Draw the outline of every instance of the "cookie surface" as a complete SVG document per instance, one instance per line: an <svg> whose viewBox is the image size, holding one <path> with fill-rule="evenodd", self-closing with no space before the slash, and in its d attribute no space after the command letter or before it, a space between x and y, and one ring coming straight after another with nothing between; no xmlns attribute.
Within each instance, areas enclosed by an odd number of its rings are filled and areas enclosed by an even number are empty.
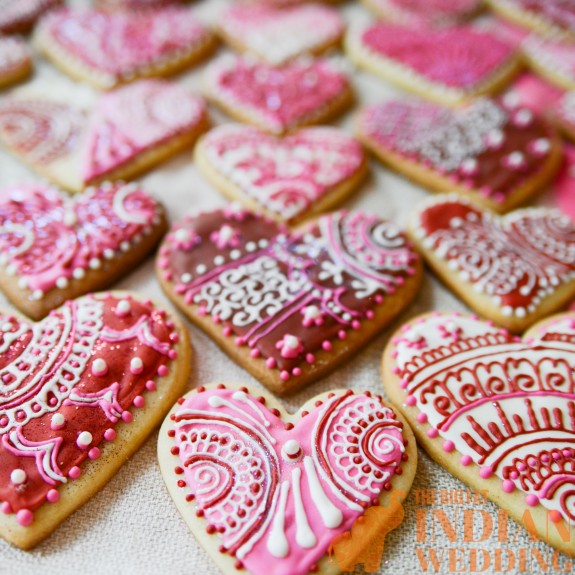
<svg viewBox="0 0 575 575"><path fill-rule="evenodd" d="M554 177L560 167L561 143L555 129L529 109L503 97L502 101L480 99L462 108L453 109L418 100L392 100L366 108L358 116L356 131L360 140L370 148L381 161L416 182L434 191L452 191L472 199L493 210L505 212L524 202Z"/></svg>
<svg viewBox="0 0 575 575"><path fill-rule="evenodd" d="M559 99L557 105L552 109L561 132L571 140L575 142L575 92L568 92Z"/></svg>
<svg viewBox="0 0 575 575"><path fill-rule="evenodd" d="M504 87L520 69L520 57L513 46L499 39L496 35L467 26L460 26L443 29L422 29L388 23L376 23L362 30L349 33L346 39L347 54L359 65L406 90L420 95L425 98L448 104L456 104L480 95L494 93Z"/></svg>
<svg viewBox="0 0 575 575"><path fill-rule="evenodd" d="M567 554L574 555L575 517L572 501L575 483L575 421L573 417L575 390L572 375L575 353L575 314L563 314L535 325L521 340L487 322L457 314L433 313L415 319L399 330L388 346L384 356L383 385L393 404L401 410L412 426L419 442L437 462L471 487L484 493L530 531L536 530L540 538Z"/></svg>
<svg viewBox="0 0 575 575"><path fill-rule="evenodd" d="M30 51L26 43L22 40L18 38L6 37L0 37L0 89L21 81L27 78L32 73L32 61Z"/></svg>
<svg viewBox="0 0 575 575"><path fill-rule="evenodd" d="M482 4L482 0L363 0L364 4L378 16L384 19L407 25L430 26L447 26L454 25L470 18L479 12Z"/></svg>
<svg viewBox="0 0 575 575"><path fill-rule="evenodd" d="M0 498L1 504L0 535L17 546L28 549L49 535L59 524L101 488L138 447L181 393L189 374L190 351L187 333L178 320L154 305L128 292L115 292L92 295L68 302L36 325L7 313L1 314L0 373L5 386L0 397Z"/></svg>
<svg viewBox="0 0 575 575"><path fill-rule="evenodd" d="M235 4L224 13L219 22L219 32L232 47L252 54L274 65L280 64L305 54L319 54L339 44L345 28L343 20L338 11L330 7L314 4L282 8L276 8L262 4Z"/></svg>
<svg viewBox="0 0 575 575"><path fill-rule="evenodd" d="M368 524L372 512L382 511L394 496L400 501L408 494L415 472L417 453L410 427L379 397L342 390L317 396L294 415L287 414L271 394L252 394L245 388L212 385L186 395L171 411L160 431L158 450L161 470L168 489L188 526L200 543L226 574L241 566L252 575L303 575L309 572L334 573L339 571L326 555L333 540L346 534L360 516ZM368 548L375 531L362 539L360 554ZM352 460L347 451L355 454Z"/></svg>
<svg viewBox="0 0 575 575"><path fill-rule="evenodd" d="M337 129L323 127L302 129L282 138L270 135L256 128L233 124L216 127L199 140L196 150L196 162L205 175L230 199L240 201L251 209L262 211L272 218L292 224L327 210L341 201L358 186L367 174L367 158L361 145L352 137Z"/></svg>
<svg viewBox="0 0 575 575"><path fill-rule="evenodd" d="M206 91L208 98L237 120L255 125L272 133L281 134L302 126L321 123L340 113L352 103L353 95L348 78L333 64L326 60L305 61L301 60L274 67L245 57L223 56L210 65L206 74Z"/></svg>
<svg viewBox="0 0 575 575"><path fill-rule="evenodd" d="M526 58L529 65L535 72L554 84L564 89L571 90L575 89L575 47L572 42L546 38L531 34L521 45L523 53Z"/></svg>
<svg viewBox="0 0 575 575"><path fill-rule="evenodd" d="M209 122L204 101L176 84L158 80L143 80L101 96L92 111L88 112L68 103L45 99L38 95L20 95L4 99L0 104L0 140L7 148L41 174L70 191L81 191L85 186L99 183L106 180L128 180L148 170L172 155L193 144L197 138L207 127Z"/></svg>
<svg viewBox="0 0 575 575"><path fill-rule="evenodd" d="M0 0L0 34L7 34L24 33L29 31L40 16L48 10L61 4L61 0Z"/></svg>
<svg viewBox="0 0 575 575"><path fill-rule="evenodd" d="M158 277L166 293L191 320L208 334L225 352L275 393L288 393L326 374L361 348L412 300L420 283L421 267L418 257L396 225L368 215L341 212L325 216L292 234L283 226L256 214L231 206L226 209L200 214L175 225L160 249L157 262Z"/></svg>
<svg viewBox="0 0 575 575"><path fill-rule="evenodd" d="M111 11L60 9L46 16L39 25L36 36L36 45L56 65L75 79L88 82L101 89L108 89L143 77L164 76L176 73L204 58L214 47L214 36L200 24L189 8L174 6L140 11Z"/></svg>
<svg viewBox="0 0 575 575"><path fill-rule="evenodd" d="M159 203L135 184L106 184L72 198L43 184L14 186L0 191L0 287L15 305L29 317L38 320L67 300L108 286L127 273L148 255L164 234L167 227L163 209Z"/></svg>
<svg viewBox="0 0 575 575"><path fill-rule="evenodd" d="M575 293L575 222L557 210L542 208L533 208L518 210L501 217L455 196L446 195L424 203L417 209L410 225L410 234L430 266L447 285L468 305L482 315L515 332L520 332L537 321L558 310L572 299Z"/></svg>

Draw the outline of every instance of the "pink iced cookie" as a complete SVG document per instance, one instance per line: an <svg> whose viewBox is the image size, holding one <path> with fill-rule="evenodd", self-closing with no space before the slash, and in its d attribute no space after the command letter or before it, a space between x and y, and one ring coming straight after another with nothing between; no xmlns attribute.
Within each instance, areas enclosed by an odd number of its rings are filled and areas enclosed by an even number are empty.
<svg viewBox="0 0 575 575"><path fill-rule="evenodd" d="M10 85L26 78L32 72L32 64L30 50L24 41L18 38L6 37L7 38L0 38L0 88Z"/></svg>
<svg viewBox="0 0 575 575"><path fill-rule="evenodd" d="M368 528L362 539L355 530L357 556L368 550L372 535L390 530L386 520L374 521L374 513L384 517L390 502L390 491L401 491L398 502L407 494L415 471L416 451L409 428L379 397L342 390L317 396L293 416L286 413L272 395L251 395L246 388L219 386L202 387L182 398L165 421L158 442L159 461L166 485L184 519L196 537L225 573L232 572L235 567L253 575L304 575L320 571L330 561L325 556L334 542L342 539L361 515Z"/></svg>
<svg viewBox="0 0 575 575"><path fill-rule="evenodd" d="M0 33L4 34L23 33L29 31L40 16L50 9L62 3L61 0L0 0Z"/></svg>
<svg viewBox="0 0 575 575"><path fill-rule="evenodd" d="M67 195L47 186L38 184L12 187L0 192L0 285L15 304L30 317L40 318L60 302L109 285L144 258L161 236L166 226L162 207L158 202L134 184L106 184L71 198Z"/></svg>
<svg viewBox="0 0 575 575"><path fill-rule="evenodd" d="M564 146L564 164L562 169L553 184L554 199L558 207L575 221L575 147L569 143ZM570 309L574 309L574 303Z"/></svg>
<svg viewBox="0 0 575 575"><path fill-rule="evenodd" d="M61 9L52 13L43 19L38 31L38 44L42 51L57 65L74 77L87 81L100 88L108 89L122 83L130 82L140 77L163 76L179 71L204 57L214 44L212 34L202 26L188 8L170 7L156 10L110 12L94 10Z"/></svg>
<svg viewBox="0 0 575 575"><path fill-rule="evenodd" d="M252 127L231 124L217 127L201 139L196 150L196 159L205 173L221 190L225 195L267 212L274 218L292 223L326 210L351 192L363 178L367 170L367 161L362 146L353 138L334 128L311 128L303 129L283 138L277 138Z"/></svg>
<svg viewBox="0 0 575 575"><path fill-rule="evenodd" d="M468 19L477 13L481 8L482 0L364 0L366 5L382 18L394 21L400 24L420 26L449 26Z"/></svg>
<svg viewBox="0 0 575 575"><path fill-rule="evenodd" d="M222 17L219 23L220 32L232 46L247 51L272 64L280 64L303 54L318 54L338 44L344 31L344 21L336 10L332 8L313 4L280 9L264 5L234 4Z"/></svg>
<svg viewBox="0 0 575 575"><path fill-rule="evenodd" d="M575 386L572 373L575 368L575 314L563 314L536 324L520 338L474 316L436 312L415 318L395 333L384 355L383 383L388 396L410 422L420 443L438 463L473 488L483 492L517 521L561 551L573 556L575 512L572 504L575 487Z"/></svg>
<svg viewBox="0 0 575 575"><path fill-rule="evenodd" d="M525 72L518 77L509 88L502 98L503 102L512 107L523 106L530 108L541 116L549 116L556 109L556 105L563 95L563 91L530 72Z"/></svg>
<svg viewBox="0 0 575 575"><path fill-rule="evenodd" d="M572 42L548 39L535 35L531 35L523 42L522 47L524 54L533 70L549 81L561 88L566 89L575 89L575 46Z"/></svg>
<svg viewBox="0 0 575 575"><path fill-rule="evenodd" d="M276 67L254 61L245 57L223 56L208 68L206 80L209 97L231 115L240 120L254 124L268 131L280 134L301 126L320 123L340 112L351 103L353 95L348 79L335 65L325 60L305 61L297 61Z"/></svg>
<svg viewBox="0 0 575 575"><path fill-rule="evenodd" d="M435 30L426 30L386 23L378 23L350 36L348 40L348 50L351 57L360 65L402 87L428 98L447 103L455 103L482 94L493 92L508 82L518 69L519 59L516 50L508 43L491 33L464 26Z"/></svg>

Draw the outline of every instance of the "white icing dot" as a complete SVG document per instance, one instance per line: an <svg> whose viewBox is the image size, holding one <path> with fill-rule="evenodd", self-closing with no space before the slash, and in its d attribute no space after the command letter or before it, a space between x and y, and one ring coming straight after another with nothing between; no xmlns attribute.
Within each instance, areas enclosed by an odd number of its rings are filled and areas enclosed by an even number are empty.
<svg viewBox="0 0 575 575"><path fill-rule="evenodd" d="M239 250L232 250L230 254L230 257L234 260L236 260L241 257L241 251Z"/></svg>
<svg viewBox="0 0 575 575"><path fill-rule="evenodd" d="M321 313L320 309L316 306L315 305L311 305L304 308L304 318L307 320L314 320L320 317Z"/></svg>
<svg viewBox="0 0 575 575"><path fill-rule="evenodd" d="M183 229L179 229L174 233L174 237L177 242L182 243L187 242L189 239L189 233L187 230Z"/></svg>
<svg viewBox="0 0 575 575"><path fill-rule="evenodd" d="M14 264L10 264L6 269L6 273L11 276L12 276L16 275L17 269L15 265Z"/></svg>
<svg viewBox="0 0 575 575"><path fill-rule="evenodd" d="M132 374L140 374L143 370L143 362L140 357L135 357L131 359L130 366L130 370Z"/></svg>
<svg viewBox="0 0 575 575"><path fill-rule="evenodd" d="M199 264L196 268L196 272L201 275L202 274L203 274L207 271L207 267L203 264Z"/></svg>
<svg viewBox="0 0 575 575"><path fill-rule="evenodd" d="M530 110L526 109L522 109L517 112L514 119L516 124L520 126L526 126L531 122L533 118L533 114Z"/></svg>
<svg viewBox="0 0 575 575"><path fill-rule="evenodd" d="M291 439L293 440L288 440L284 445L284 450L286 454L291 455L295 455L299 452L301 448L299 443L295 440Z"/></svg>
<svg viewBox="0 0 575 575"><path fill-rule="evenodd" d="M38 300L42 299L44 295L44 293L42 290L38 289L36 291L35 289L32 295L33 299Z"/></svg>
<svg viewBox="0 0 575 575"><path fill-rule="evenodd" d="M79 435L77 439L77 445L82 448L88 447L92 442L93 438L91 433L87 431L82 431Z"/></svg>
<svg viewBox="0 0 575 575"><path fill-rule="evenodd" d="M257 246L255 242L251 241L246 244L246 249L248 252L252 252L256 250L257 248Z"/></svg>
<svg viewBox="0 0 575 575"><path fill-rule="evenodd" d="M67 278L62 276L63 277L59 277L56 281L56 286L61 289L65 289L69 284L69 282Z"/></svg>
<svg viewBox="0 0 575 575"><path fill-rule="evenodd" d="M225 262L225 258L223 256L219 255L214 258L214 264L217 265L221 265Z"/></svg>
<svg viewBox="0 0 575 575"><path fill-rule="evenodd" d="M125 252L129 251L130 247L130 243L126 241L122 241L120 245L120 249L124 252Z"/></svg>
<svg viewBox="0 0 575 575"><path fill-rule="evenodd" d="M533 144L533 149L536 153L541 154L545 154L549 152L551 147L551 144L548 138L540 138L535 140Z"/></svg>
<svg viewBox="0 0 575 575"><path fill-rule="evenodd" d="M24 483L27 479L27 475L25 471L22 469L15 469L11 472L10 476L11 482L16 485L20 485Z"/></svg>
<svg viewBox="0 0 575 575"><path fill-rule="evenodd" d="M115 312L117 316L121 317L127 315L131 310L131 305L129 301L127 300L120 300L117 304L115 308Z"/></svg>
<svg viewBox="0 0 575 575"><path fill-rule="evenodd" d="M12 323L8 322L7 322L3 324L2 325L0 329L4 332L8 332L11 331L13 327Z"/></svg>
<svg viewBox="0 0 575 575"><path fill-rule="evenodd" d="M76 279L83 279L85 276L85 270L81 268L75 268L73 271L73 277Z"/></svg>
<svg viewBox="0 0 575 575"><path fill-rule="evenodd" d="M189 273L183 273L180 279L182 283L189 283L192 279L192 275Z"/></svg>
<svg viewBox="0 0 575 575"><path fill-rule="evenodd" d="M28 286L28 281L25 279L27 278L20 278L18 282L18 285L20 289L26 289Z"/></svg>
<svg viewBox="0 0 575 575"><path fill-rule="evenodd" d="M109 248L107 249L105 249L103 253L104 257L104 258L109 260L114 258L115 254L114 250L113 250Z"/></svg>
<svg viewBox="0 0 575 575"><path fill-rule="evenodd" d="M458 217L455 217L450 220L450 226L453 228L458 228L462 226L463 225L463 221L462 219Z"/></svg>
<svg viewBox="0 0 575 575"><path fill-rule="evenodd" d="M57 413L52 416L51 420L51 424L53 428L58 428L62 427L65 423L65 419L64 415L60 413Z"/></svg>
<svg viewBox="0 0 575 575"><path fill-rule="evenodd" d="M286 335L284 338L283 343L284 341L284 346L288 348L289 349L296 349L299 345L299 340L297 337L290 335Z"/></svg>
<svg viewBox="0 0 575 575"><path fill-rule="evenodd" d="M514 152L513 152L507 156L507 161L510 167L515 168L522 166L525 160L524 154L522 152L516 151Z"/></svg>
<svg viewBox="0 0 575 575"><path fill-rule="evenodd" d="M269 244L268 240L263 239L259 241L258 244L260 248L265 249Z"/></svg>
<svg viewBox="0 0 575 575"><path fill-rule="evenodd" d="M89 267L94 270L99 269L101 266L101 260L97 258L92 258L89 263Z"/></svg>
<svg viewBox="0 0 575 575"><path fill-rule="evenodd" d="M92 364L92 371L93 375L97 376L101 376L107 373L108 368L107 364L105 360L101 358L96 358Z"/></svg>

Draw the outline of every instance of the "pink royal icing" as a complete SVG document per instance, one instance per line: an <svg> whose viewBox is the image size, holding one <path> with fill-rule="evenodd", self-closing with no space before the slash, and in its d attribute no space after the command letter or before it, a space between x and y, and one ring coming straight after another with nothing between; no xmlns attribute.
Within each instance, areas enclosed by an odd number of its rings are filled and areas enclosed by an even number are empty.
<svg viewBox="0 0 575 575"><path fill-rule="evenodd" d="M442 437L445 451L457 450L462 456L461 465L477 464L480 478L487 478L494 474L502 481L502 488L508 493L517 489L523 491L528 506L540 504L566 521L575 522L575 383L574 378L575 334L572 316L563 316L539 332L533 341L521 341L491 324L472 317L437 313L406 326L394 343L395 366L407 394L406 403L419 411L418 421L429 423L428 437ZM424 337L425 345L419 349L407 344L415 335ZM460 336L455 342L445 335L446 327L459 329Z"/></svg>
<svg viewBox="0 0 575 575"><path fill-rule="evenodd" d="M366 28L361 37L361 45L375 55L413 71L422 78L449 88L464 90L474 89L488 80L511 61L515 52L511 45L499 39L496 35L465 26L434 30L420 30L409 27L385 23L378 23Z"/></svg>
<svg viewBox="0 0 575 575"><path fill-rule="evenodd" d="M284 62L298 55L337 41L344 31L344 23L338 12L332 8L319 5L306 5L280 9L264 5L239 4L233 6L223 15L219 25L227 35L240 42L251 51L262 56L269 62L276 64Z"/></svg>
<svg viewBox="0 0 575 575"><path fill-rule="evenodd" d="M400 465L407 459L401 427L393 411L381 403L380 398L348 391L332 394L295 424L283 422L277 410L270 410L243 390L221 389L200 391L183 401L173 416L173 428L168 432L177 446L181 467L176 469L189 499L194 498L197 509L208 523L208 533L217 533L222 542L222 551L233 555L252 575L306 575L327 552L334 537L349 529L368 507L377 503L379 494L390 487L394 475L401 473Z"/></svg>
<svg viewBox="0 0 575 575"><path fill-rule="evenodd" d="M159 145L172 138L195 130L206 115L206 107L202 99L193 95L179 85L159 80L142 80L104 95L98 103L88 135L84 160L83 178L86 183L102 177L132 160L144 151Z"/></svg>
<svg viewBox="0 0 575 575"><path fill-rule="evenodd" d="M304 61L295 61L279 67L273 67L264 63L259 63L245 57L231 57L223 56L208 68L208 84L214 97L240 112L245 111L253 120L266 125L271 131L282 132L295 126L309 121L325 108L336 102L349 88L347 77L332 64L326 60Z"/></svg>
<svg viewBox="0 0 575 575"><path fill-rule="evenodd" d="M130 80L140 72L148 70L150 66L177 59L203 45L209 34L187 7L168 7L159 9L140 11L110 11L62 9L52 12L42 20L39 32L50 44L65 53L66 57L74 59L113 83L119 80Z"/></svg>
<svg viewBox="0 0 575 575"><path fill-rule="evenodd" d="M286 220L292 219L305 211L325 194L357 173L365 161L365 154L362 147L355 139L336 129L330 128L308 128L280 139L266 134L255 128L237 125L225 125L212 130L204 139L202 144L205 155L214 168L262 206Z"/></svg>
<svg viewBox="0 0 575 575"><path fill-rule="evenodd" d="M72 279L82 279L88 270L100 268L105 260L114 259L119 253L128 251L139 235L151 232L151 227L159 222L159 207L157 202L135 185L106 184L71 198L65 194L41 184L14 187L0 191L0 266L7 275L17 275L21 286L32 291L34 300L42 298L45 292L55 288L66 288Z"/></svg>

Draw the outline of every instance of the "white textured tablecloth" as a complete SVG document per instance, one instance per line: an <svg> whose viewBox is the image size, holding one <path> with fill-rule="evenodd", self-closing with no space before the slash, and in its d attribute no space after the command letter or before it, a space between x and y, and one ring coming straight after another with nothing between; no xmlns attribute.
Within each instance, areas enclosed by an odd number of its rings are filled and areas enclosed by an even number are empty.
<svg viewBox="0 0 575 575"><path fill-rule="evenodd" d="M121 573L125 575L164 573L178 575L216 575L220 572L190 534L170 498L162 480L156 458L157 430L101 492L61 525L54 534L32 551L23 552L0 540L0 575L49 575ZM515 564L506 573L543 573L541 559L550 573L569 572L571 568L565 555L557 555L545 544L531 542L526 532L510 519L505 535L498 531L498 507L491 503L426 504L432 496L449 497L462 490L464 496L469 489L432 461L421 449L418 469L412 492L405 505L406 516L403 524L388 536L380 572L397 575L423 573L477 572L496 573L509 566L509 555L515 556ZM467 310L460 302L427 273L415 303L387 330L336 372L285 401L286 407L293 409L312 396L328 389L344 387L381 392L380 375L381 354L390 335L398 325L417 314L431 310ZM141 181L163 202L172 221L187 213L223 205L225 200L200 176L187 152L161 166ZM426 192L371 161L372 177L347 203L348 208L367 210L404 225L415 203L426 196ZM208 382L236 382L258 386L253 378L221 352L213 342L194 327L190 326L194 355L189 388ZM30 84L48 92L81 101L90 101L95 94L88 86L76 84L37 57L37 73ZM157 283L151 258L118 284L117 288L135 290L170 306ZM363 72L357 72L348 64L361 105L374 103L394 95L394 90L382 81ZM0 186L38 180L36 176L14 158L0 151ZM481 539L483 528L489 536L480 542L465 542L462 510L473 507L486 512L493 520L492 533L485 515L476 512L476 538ZM214 21L227 4L226 0L204 0L190 7L206 22ZM357 26L371 17L359 3L351 2L340 7L349 24ZM204 65L177 79L198 93ZM450 539L438 520L437 510L443 510L457 533ZM353 114L347 114L339 124L350 131ZM496 547L504 547L503 565L497 565ZM219 123L226 119L212 109L212 118ZM477 568L471 571L474 553L477 558ZM0 306L9 305L0 293ZM86 0L77 0L73 5L87 5ZM550 200L544 194L539 203Z"/></svg>

